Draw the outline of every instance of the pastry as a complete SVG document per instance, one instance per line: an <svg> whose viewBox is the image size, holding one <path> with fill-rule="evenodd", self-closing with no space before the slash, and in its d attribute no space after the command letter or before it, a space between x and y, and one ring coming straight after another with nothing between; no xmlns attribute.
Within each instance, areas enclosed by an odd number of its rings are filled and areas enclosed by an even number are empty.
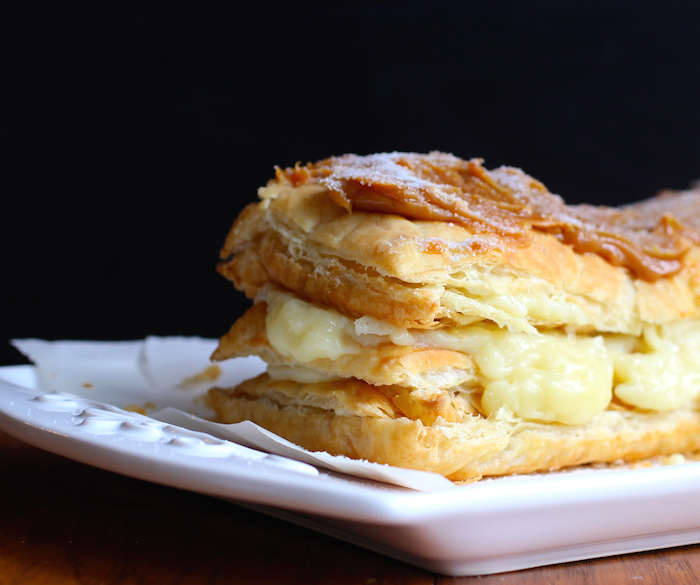
<svg viewBox="0 0 700 585"><path fill-rule="evenodd" d="M700 384L700 246L700 189L661 193L652 199L620 208L568 205L525 172L507 166L488 171L478 159L466 161L449 154L386 153L367 156L346 155L282 170L259 193L259 202L249 205L236 220L223 246L218 271L256 302L220 340L214 361L256 354L268 363L268 372L233 389L212 389L208 398L223 423L249 419L306 448L439 473L456 480L511 473L523 473L585 463L637 459L700 449L700 415L696 402Z"/></svg>

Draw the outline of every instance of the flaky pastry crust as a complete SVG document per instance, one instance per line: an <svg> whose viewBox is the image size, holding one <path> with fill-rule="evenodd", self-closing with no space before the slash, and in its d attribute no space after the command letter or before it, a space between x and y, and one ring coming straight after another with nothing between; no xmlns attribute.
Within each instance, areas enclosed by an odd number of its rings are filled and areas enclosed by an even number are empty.
<svg viewBox="0 0 700 585"><path fill-rule="evenodd" d="M620 459L631 461L700 449L700 415L696 403L669 413L646 413L627 410L606 410L584 425L562 425L525 422L503 412L488 418L466 415L456 423L439 418L429 425L407 416L377 388L358 381L342 381L302 385L288 381L273 381L264 374L232 390L212 389L207 398L222 422L231 423L250 420L307 449L398 466L440 473L453 480L476 479L480 477L547 470L593 462L611 462Z"/></svg>
<svg viewBox="0 0 700 585"><path fill-rule="evenodd" d="M326 304L353 317L368 315L408 328L432 328L464 324L486 318L513 330L532 331L532 327L559 327L565 325L579 330L639 334L644 323L661 323L700 315L700 250L694 246L687 250L677 274L651 282L636 277L626 268L612 265L597 254L579 254L551 234L529 229L527 246L515 245L512 240L497 233L476 234L463 226L448 222L418 221L384 213L348 212L334 203L327 189L319 185L292 186L283 182L274 182L264 190L264 200L247 208L235 223L222 250L218 270L251 298L268 282L276 283L311 301ZM526 315L515 315L497 305L504 298L522 299L528 307ZM546 310L555 304L565 310Z"/></svg>

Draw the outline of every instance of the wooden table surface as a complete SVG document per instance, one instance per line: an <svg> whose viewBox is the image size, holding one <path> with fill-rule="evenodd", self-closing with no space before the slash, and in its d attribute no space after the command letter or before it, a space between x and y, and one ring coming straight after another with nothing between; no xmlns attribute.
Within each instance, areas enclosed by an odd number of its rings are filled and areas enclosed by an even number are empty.
<svg viewBox="0 0 700 585"><path fill-rule="evenodd" d="M317 533L220 500L132 479L90 467L34 448L0 433L0 584L36 585L57 584L101 585L106 584L213 584L329 584L338 585L519 584L700 583L700 545L561 565L489 576L452 578L437 575Z"/></svg>

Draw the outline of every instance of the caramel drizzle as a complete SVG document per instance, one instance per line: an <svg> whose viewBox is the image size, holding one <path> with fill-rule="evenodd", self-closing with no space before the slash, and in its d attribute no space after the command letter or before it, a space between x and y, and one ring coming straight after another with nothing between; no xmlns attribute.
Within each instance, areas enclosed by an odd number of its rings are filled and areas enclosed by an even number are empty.
<svg viewBox="0 0 700 585"><path fill-rule="evenodd" d="M700 245L700 224L698 212L700 205L700 189L690 203L695 205L689 212L690 219L699 225L684 225L671 213L657 211L658 201L644 202L623 208L566 205L561 198L550 193L543 184L517 169L505 168L487 171L478 158L466 161L444 153L417 154L391 153L364 157L349 155L277 171L277 180L288 182L295 186L312 182L324 185L335 203L349 212L355 210L399 215L411 220L454 222L480 234L495 233L519 245L525 245L529 227L552 234L579 253L595 253L613 265L626 267L637 277L651 282L681 271L683 256L693 244Z"/></svg>

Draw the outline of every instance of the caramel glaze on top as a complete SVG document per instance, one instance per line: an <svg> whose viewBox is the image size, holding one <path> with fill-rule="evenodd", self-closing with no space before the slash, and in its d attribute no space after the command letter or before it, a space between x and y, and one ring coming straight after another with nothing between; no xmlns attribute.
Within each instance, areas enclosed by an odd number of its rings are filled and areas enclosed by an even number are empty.
<svg viewBox="0 0 700 585"><path fill-rule="evenodd" d="M664 192L649 200L618 208L586 205L566 205L562 198L549 192L543 184L518 169L508 167L486 170L479 159L463 160L452 155L438 152L423 154L393 152L364 156L346 155L284 170L277 168L277 181L298 185L317 183L326 187L333 202L346 209L399 215L412 220L442 221L460 224L478 234L494 233L515 245L525 245L528 240L528 229L534 229L550 233L579 253L595 253L614 265L628 268L636 277L652 282L681 271L684 255L692 245L700 245L700 189L681 192Z"/></svg>

